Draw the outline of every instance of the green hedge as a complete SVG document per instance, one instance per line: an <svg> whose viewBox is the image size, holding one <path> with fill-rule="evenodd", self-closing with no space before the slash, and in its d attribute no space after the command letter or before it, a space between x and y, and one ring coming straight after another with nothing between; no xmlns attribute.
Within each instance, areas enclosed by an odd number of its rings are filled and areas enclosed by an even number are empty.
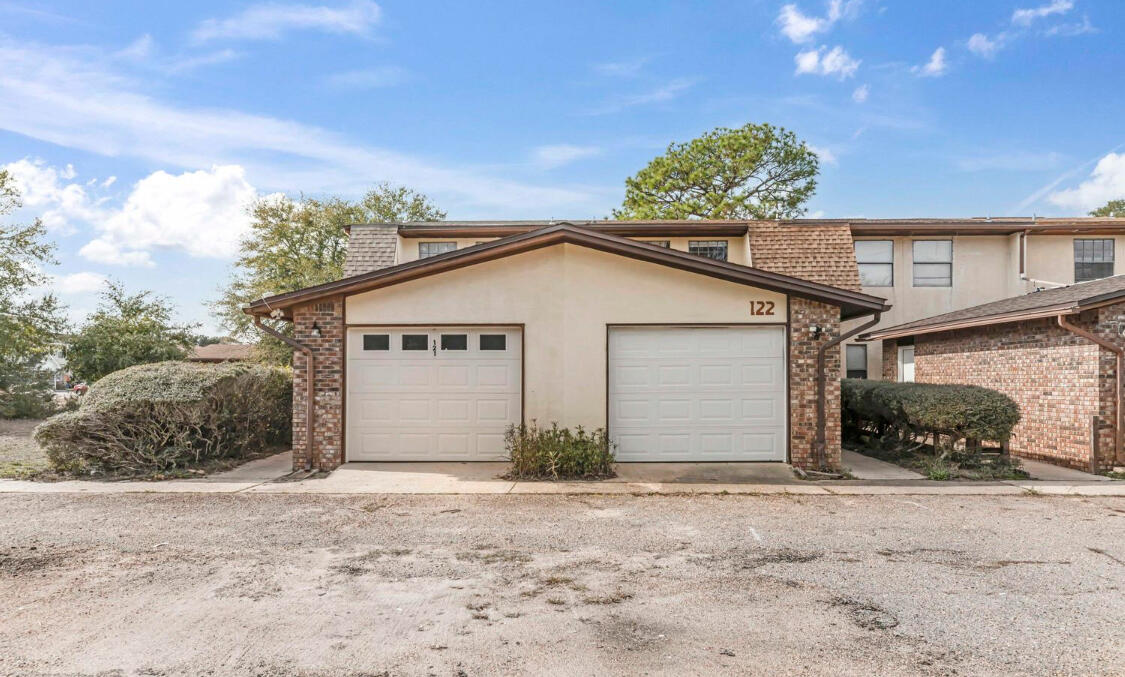
<svg viewBox="0 0 1125 677"><path fill-rule="evenodd" d="M949 436L955 440L1006 442L1020 419L1019 406L1009 397L996 391L976 386L917 383L904 383L851 379L844 379L842 383L843 426L845 435L866 432L882 437L890 434L923 436L932 433Z"/></svg>
<svg viewBox="0 0 1125 677"><path fill-rule="evenodd" d="M243 363L213 365L182 362L163 362L130 367L110 374L93 384L78 410L54 416L38 426L34 434L55 469L74 472L141 473L191 467L212 459L243 457L277 444L289 443L291 436L291 375L284 369Z"/></svg>
<svg viewBox="0 0 1125 677"><path fill-rule="evenodd" d="M554 424L549 428L541 428L533 420L532 424L510 425L506 432L506 446L510 463L510 471L506 476L511 479L601 479L615 476L613 444L609 439L606 430L600 428L589 433L580 426L573 431Z"/></svg>

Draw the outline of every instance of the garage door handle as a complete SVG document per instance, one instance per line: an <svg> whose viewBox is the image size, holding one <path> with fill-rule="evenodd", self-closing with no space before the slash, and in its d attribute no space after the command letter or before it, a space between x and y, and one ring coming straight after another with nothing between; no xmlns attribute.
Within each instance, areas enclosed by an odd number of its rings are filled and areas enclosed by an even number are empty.
<svg viewBox="0 0 1125 677"><path fill-rule="evenodd" d="M436 338L433 342L433 346L432 351L433 349L433 355L436 356L437 349L436 342Z"/></svg>

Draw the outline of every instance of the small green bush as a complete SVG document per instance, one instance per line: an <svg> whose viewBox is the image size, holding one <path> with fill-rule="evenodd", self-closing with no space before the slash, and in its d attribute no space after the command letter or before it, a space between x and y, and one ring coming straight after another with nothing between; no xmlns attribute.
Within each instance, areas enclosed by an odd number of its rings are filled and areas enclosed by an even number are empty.
<svg viewBox="0 0 1125 677"><path fill-rule="evenodd" d="M60 471L132 474L187 468L215 458L239 458L274 445L287 443L291 436L291 375L284 369L241 363L212 365L181 362L164 362L131 367L112 373L92 385L78 410L53 416L35 429L35 440L44 448L53 467Z"/></svg>
<svg viewBox="0 0 1125 677"><path fill-rule="evenodd" d="M505 439L511 469L506 476L511 479L602 479L615 476L613 443L609 440L606 430L601 428L588 432L580 426L573 431L553 423L550 428L541 428L532 420L532 424L510 425L506 432Z"/></svg>
<svg viewBox="0 0 1125 677"><path fill-rule="evenodd" d="M931 435L948 437L951 445L963 440L971 447L982 441L1006 443L1020 419L1019 406L1009 397L996 391L976 386L917 383L905 383L852 379L845 379L842 383L843 433L853 438L866 434L883 439L894 436L901 440Z"/></svg>

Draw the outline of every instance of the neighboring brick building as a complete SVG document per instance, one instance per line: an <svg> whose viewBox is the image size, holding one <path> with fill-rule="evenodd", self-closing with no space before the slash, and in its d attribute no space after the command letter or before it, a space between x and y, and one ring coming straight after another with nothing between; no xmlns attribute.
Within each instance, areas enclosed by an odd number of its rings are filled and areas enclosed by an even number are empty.
<svg viewBox="0 0 1125 677"><path fill-rule="evenodd" d="M913 380L920 382L969 384L991 388L1009 395L1020 406L1021 418L1010 444L1012 453L1078 469L1104 468L1125 463L1116 435L1118 428L1117 352L1125 348L1121 332L1125 324L1125 275L1028 294L872 332L862 338L883 341L883 378L904 380L903 349L913 354ZM1107 344L1099 346L1089 335Z"/></svg>
<svg viewBox="0 0 1125 677"><path fill-rule="evenodd" d="M884 299L861 293L846 223L813 227L762 222L717 221L595 222L576 224L535 222L443 223L352 226L346 279L256 301L246 309L249 314L293 322L295 339L294 464L330 470L345 461L494 460L503 458L503 429L523 421L608 429L621 461L789 461L802 467L840 467L839 350L827 347L840 333L841 321L884 312ZM824 379L824 457L818 453L818 380ZM307 391L312 354L315 405L310 412ZM817 374L818 355L824 349L825 369Z"/></svg>

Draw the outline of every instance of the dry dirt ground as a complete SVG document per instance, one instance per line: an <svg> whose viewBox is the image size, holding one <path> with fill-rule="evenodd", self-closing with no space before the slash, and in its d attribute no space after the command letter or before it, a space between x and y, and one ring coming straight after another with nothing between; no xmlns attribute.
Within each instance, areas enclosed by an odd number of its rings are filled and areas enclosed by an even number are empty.
<svg viewBox="0 0 1125 677"><path fill-rule="evenodd" d="M0 419L0 478L22 478L48 468L47 456L31 438L31 432L42 420L24 419Z"/></svg>
<svg viewBox="0 0 1125 677"><path fill-rule="evenodd" d="M1124 674L1125 664L1125 499L1017 497L448 496L86 495L0 495L0 675L383 675L822 674L827 675Z"/></svg>

